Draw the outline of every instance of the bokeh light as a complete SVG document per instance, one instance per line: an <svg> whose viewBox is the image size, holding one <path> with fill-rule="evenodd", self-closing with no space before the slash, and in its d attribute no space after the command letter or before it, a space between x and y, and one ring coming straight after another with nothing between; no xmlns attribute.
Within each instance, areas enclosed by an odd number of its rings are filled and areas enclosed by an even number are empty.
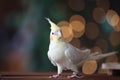
<svg viewBox="0 0 120 80"><path fill-rule="evenodd" d="M119 21L119 15L117 14L118 13L113 10L108 10L106 16L106 18L109 24L113 27L117 25Z"/></svg>
<svg viewBox="0 0 120 80"><path fill-rule="evenodd" d="M97 46L102 49L103 54L104 53L108 51L108 44L106 40L104 39L98 39L95 44L95 46Z"/></svg>
<svg viewBox="0 0 120 80"><path fill-rule="evenodd" d="M69 22L65 21L61 21L56 24L60 27L65 26L69 26Z"/></svg>
<svg viewBox="0 0 120 80"><path fill-rule="evenodd" d="M115 31L119 32L120 30L120 18L119 16L119 21L117 25L114 27L113 27Z"/></svg>
<svg viewBox="0 0 120 80"><path fill-rule="evenodd" d="M98 25L92 22L90 22L86 24L85 34L87 37L88 38L92 40L97 38L99 34L99 29Z"/></svg>
<svg viewBox="0 0 120 80"><path fill-rule="evenodd" d="M107 57L105 61L107 63L112 63L110 62L114 63L117 63L119 60L117 56L118 55L113 55L108 57Z"/></svg>
<svg viewBox="0 0 120 80"><path fill-rule="evenodd" d="M79 15L72 15L70 18L69 22L75 21L79 21L83 23L85 26L86 22L83 16Z"/></svg>
<svg viewBox="0 0 120 80"><path fill-rule="evenodd" d="M82 22L78 21L73 21L71 22L70 23L70 24L72 28L74 36L74 37L78 38L82 36L84 32L85 28L85 26Z"/></svg>
<svg viewBox="0 0 120 80"><path fill-rule="evenodd" d="M120 32L117 32L113 31L110 35L109 40L112 46L116 46L120 45Z"/></svg>
<svg viewBox="0 0 120 80"><path fill-rule="evenodd" d="M78 21L73 21L69 24L71 24L73 31L79 32L83 31L85 26L83 25L84 24Z"/></svg>
<svg viewBox="0 0 120 80"><path fill-rule="evenodd" d="M8 64L7 63L8 69L8 70L12 72L13 71L21 72L25 71L25 67L24 60L25 56L22 54L20 53L22 52L15 51L11 51L7 57L6 56L6 61Z"/></svg>
<svg viewBox="0 0 120 80"><path fill-rule="evenodd" d="M85 4L84 0L68 0L68 4L71 9L76 11L80 11L84 9L85 8Z"/></svg>
<svg viewBox="0 0 120 80"><path fill-rule="evenodd" d="M74 36L75 38L79 38L83 36L82 35L85 33L85 30L84 30L80 32L73 31Z"/></svg>
<svg viewBox="0 0 120 80"><path fill-rule="evenodd" d="M103 9L99 7L98 7L94 9L93 12L93 16L94 20L98 23L102 23L105 22L105 14L106 14L104 10L105 9Z"/></svg>
<svg viewBox="0 0 120 80"><path fill-rule="evenodd" d="M109 0L96 0L96 3L97 7L100 7L104 9L105 11L105 12L110 8L110 4Z"/></svg>
<svg viewBox="0 0 120 80"><path fill-rule="evenodd" d="M81 45L80 40L77 38L73 38L71 42L69 43L76 47L80 49L81 47L80 48Z"/></svg>
<svg viewBox="0 0 120 80"><path fill-rule="evenodd" d="M87 75L91 75L92 74L96 72L94 71L96 71L98 66L97 65L97 61L93 60L89 60L91 61L87 61L83 64L82 68L82 72Z"/></svg>
<svg viewBox="0 0 120 80"><path fill-rule="evenodd" d="M72 28L71 27L63 26L61 28L63 36L67 42L70 42L72 40L73 36Z"/></svg>

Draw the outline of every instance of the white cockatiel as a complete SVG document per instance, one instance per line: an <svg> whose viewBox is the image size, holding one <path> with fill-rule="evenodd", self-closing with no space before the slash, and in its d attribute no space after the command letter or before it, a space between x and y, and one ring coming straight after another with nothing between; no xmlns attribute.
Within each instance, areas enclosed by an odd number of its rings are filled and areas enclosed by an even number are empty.
<svg viewBox="0 0 120 80"><path fill-rule="evenodd" d="M63 36L61 32L61 28L59 27L50 20L51 19L46 18L49 22L51 26L50 39L50 41L48 53L48 57L51 62L54 66L57 66L57 70L58 70L56 75L51 76L52 79L52 77L54 78L58 78L64 69L65 70L69 70L73 71L73 75L68 77L70 78L75 77L79 78L81 76L78 76L78 65L80 65L86 61L91 60L95 60L100 59L114 54L117 52L112 52L104 54L98 54L98 52L94 53L91 54L91 53L90 49L81 50L73 46L64 40Z"/></svg>

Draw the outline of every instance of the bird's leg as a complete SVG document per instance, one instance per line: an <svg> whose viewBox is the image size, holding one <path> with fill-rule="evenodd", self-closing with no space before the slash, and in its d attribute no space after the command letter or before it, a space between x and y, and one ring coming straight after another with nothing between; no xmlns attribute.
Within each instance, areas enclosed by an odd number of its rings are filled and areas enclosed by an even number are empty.
<svg viewBox="0 0 120 80"><path fill-rule="evenodd" d="M79 72L77 66L73 65L72 65L71 69L73 72L74 73L70 76L68 76L69 80L71 78L82 78L83 76L78 74Z"/></svg>
<svg viewBox="0 0 120 80"><path fill-rule="evenodd" d="M55 75L50 76L49 78L59 78L63 70L61 66L57 65L58 73Z"/></svg>
<svg viewBox="0 0 120 80"><path fill-rule="evenodd" d="M78 72L72 72L74 73L70 76L68 76L68 79L75 78L83 78L84 76L83 75L79 75Z"/></svg>

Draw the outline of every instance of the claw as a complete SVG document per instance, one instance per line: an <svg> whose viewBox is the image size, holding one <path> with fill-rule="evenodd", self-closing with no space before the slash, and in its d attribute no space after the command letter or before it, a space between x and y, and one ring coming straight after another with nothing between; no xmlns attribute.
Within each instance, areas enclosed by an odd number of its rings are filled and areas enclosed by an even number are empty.
<svg viewBox="0 0 120 80"><path fill-rule="evenodd" d="M48 78L56 78L60 77L60 74L55 74L57 75L53 75Z"/></svg>
<svg viewBox="0 0 120 80"><path fill-rule="evenodd" d="M76 74L77 75L74 74L72 75L67 77L68 79L75 78L83 78L85 76L80 75L82 76L80 76Z"/></svg>

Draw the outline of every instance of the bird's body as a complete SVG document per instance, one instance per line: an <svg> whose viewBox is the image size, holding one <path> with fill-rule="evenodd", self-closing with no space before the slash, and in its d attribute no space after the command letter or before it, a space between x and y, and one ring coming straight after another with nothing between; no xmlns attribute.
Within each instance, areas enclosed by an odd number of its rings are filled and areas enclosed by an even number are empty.
<svg viewBox="0 0 120 80"><path fill-rule="evenodd" d="M48 56L50 60L53 65L58 66L62 68L62 70L67 70L65 69L70 70L77 72L78 72L77 67L77 66L80 62L81 61L85 59L89 56L90 52L90 50L88 49L84 51L81 50L82 53L80 55L80 50L70 44L64 40L62 40L58 42L57 41L53 42L55 41L50 42L49 51L48 52ZM72 55L73 56L69 55L69 50L73 50L71 52L74 54ZM59 74L62 72L60 71L57 73ZM70 60L70 57L74 57L72 58ZM75 56L74 53L74 52L76 52Z"/></svg>
<svg viewBox="0 0 120 80"><path fill-rule="evenodd" d="M64 58L65 56L64 52L67 47L65 44L67 43L63 42L51 42L49 47L48 56L51 61L52 61L54 65L57 65L58 62L58 64L63 60L63 56ZM58 48L62 48L62 50L61 50ZM61 44L63 45L60 45ZM60 54L60 55L59 56L59 54Z"/></svg>
<svg viewBox="0 0 120 80"><path fill-rule="evenodd" d="M78 65L80 65L86 61L94 59L92 60L95 60L100 59L108 56L111 55L115 54L117 52L112 52L108 54L102 55L104 54L99 55L101 54L98 54L98 52L94 53L91 54L91 53L90 49L81 50L73 46L69 43L65 41L61 32L61 30L58 26L48 19L47 19L51 25L50 40L49 48L48 53L48 57L51 62L54 66L57 66L58 71L57 75L55 75L51 76L56 78L59 77L63 70L69 70L73 71L73 76L70 77L77 77L78 71L79 73L78 69Z"/></svg>

